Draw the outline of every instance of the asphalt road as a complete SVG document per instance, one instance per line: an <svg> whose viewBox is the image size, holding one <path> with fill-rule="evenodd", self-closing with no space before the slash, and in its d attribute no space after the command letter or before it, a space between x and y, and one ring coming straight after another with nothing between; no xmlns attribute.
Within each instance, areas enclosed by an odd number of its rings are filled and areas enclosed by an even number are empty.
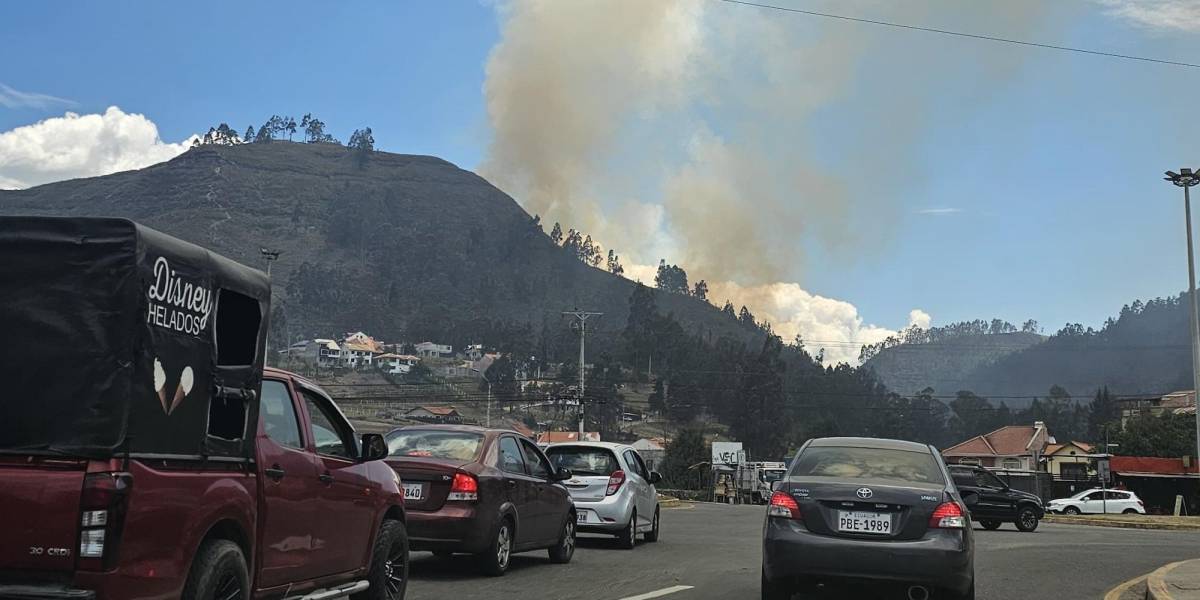
<svg viewBox="0 0 1200 600"><path fill-rule="evenodd" d="M413 553L408 597L412 600L520 598L598 600L640 600L661 597L671 600L750 600L759 598L760 540L764 507L697 504L669 510L662 513L662 539L656 544L640 543L635 550L619 550L609 538L584 536L570 565L551 565L544 551L513 556L510 573L499 579L479 575L468 556L443 560L426 553ZM981 600L1054 600L1099 599L1114 586L1172 561L1200 557L1200 532L1157 531L1043 524L1035 533L1024 534L1007 525L996 531L976 530L977 597ZM662 596L645 595L679 586L691 586Z"/></svg>

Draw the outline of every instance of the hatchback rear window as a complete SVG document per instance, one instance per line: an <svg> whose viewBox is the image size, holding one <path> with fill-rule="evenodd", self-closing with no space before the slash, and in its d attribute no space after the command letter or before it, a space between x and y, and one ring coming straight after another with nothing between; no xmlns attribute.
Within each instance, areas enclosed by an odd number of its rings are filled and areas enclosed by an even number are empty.
<svg viewBox="0 0 1200 600"><path fill-rule="evenodd" d="M479 433L436 430L400 430L389 433L386 437L390 455L397 457L422 457L468 461L476 460L483 441L483 435Z"/></svg>
<svg viewBox="0 0 1200 600"><path fill-rule="evenodd" d="M870 480L879 479L936 484L945 484L940 469L932 454L900 450L850 447L809 447L798 458L790 474L793 477L827 477Z"/></svg>
<svg viewBox="0 0 1200 600"><path fill-rule="evenodd" d="M620 469L615 456L610 450L604 448L563 446L548 448L547 454L555 469L564 468L570 469L574 475L591 476L608 476Z"/></svg>

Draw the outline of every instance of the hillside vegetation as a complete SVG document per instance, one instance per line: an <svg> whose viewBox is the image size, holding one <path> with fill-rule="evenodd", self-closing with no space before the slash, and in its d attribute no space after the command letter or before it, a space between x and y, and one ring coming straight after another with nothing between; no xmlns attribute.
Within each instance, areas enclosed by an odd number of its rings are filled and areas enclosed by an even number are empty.
<svg viewBox="0 0 1200 600"><path fill-rule="evenodd" d="M275 303L271 341L362 330L385 340L436 340L459 345L477 342L552 359L578 347L560 312L577 307L606 313L590 341L603 350L624 326L634 282L584 263L554 243L514 200L478 176L438 158L373 152L366 162L336 144L306 144L278 141L269 144L201 145L172 160L145 169L55 183L18 191L0 191L0 211L10 214L125 216L248 264L263 267L260 247L283 251L273 268ZM761 331L740 324L698 297L659 293L659 305L692 331L750 341L761 338Z"/></svg>

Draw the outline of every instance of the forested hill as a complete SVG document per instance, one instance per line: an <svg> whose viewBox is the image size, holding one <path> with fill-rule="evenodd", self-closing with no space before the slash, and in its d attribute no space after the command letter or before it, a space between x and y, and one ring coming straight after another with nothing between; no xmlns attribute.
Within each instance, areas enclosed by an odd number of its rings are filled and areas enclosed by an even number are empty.
<svg viewBox="0 0 1200 600"><path fill-rule="evenodd" d="M236 145L201 145L170 161L135 171L55 183L18 191L0 191L0 212L10 214L123 216L211 249L246 264L264 267L259 248L266 247L283 252L273 267L276 303L272 340L363 330L385 340L477 342L552 359L577 347L577 338L564 323L561 311L575 308L605 312L591 341L603 350L624 326L634 282L583 262L544 233L542 227L511 198L480 177L435 157L372 152L364 163L338 144L274 142ZM688 331L755 342L763 334L700 299L683 294L656 292L660 309L675 316Z"/></svg>
<svg viewBox="0 0 1200 600"><path fill-rule="evenodd" d="M989 364L1003 357L1041 343L1046 338L1036 332L1014 332L990 334L982 333L961 335L947 339L914 343L903 343L881 349L863 364L870 369L893 391L903 394L914 394L930 387L939 393L952 394L960 390L970 389L966 376L982 366Z"/></svg>
<svg viewBox="0 0 1200 600"><path fill-rule="evenodd" d="M1191 354L1186 295L1175 297L1154 299L1147 302L1137 301L1122 308L1117 318L1110 318L1099 331L1076 324L1068 325L1042 343L1001 357L993 363L980 366L965 377L965 387L983 396L1043 394L1050 385L1058 384L1077 396L1086 396L1105 385L1115 394L1122 395L1163 393L1192 387L1190 366Z"/></svg>
<svg viewBox="0 0 1200 600"><path fill-rule="evenodd" d="M1028 404L1029 398L1012 398L1045 395L1050 386L1059 385L1075 396L1086 397L1105 385L1115 395L1153 394L1191 388L1189 338L1185 296L1132 302L1097 330L1070 323L1047 338L1035 333L1037 324L1029 323L1019 331L973 332L968 334L928 336L922 329L911 339L907 330L889 342L864 348L864 362L891 390L909 395L927 387L942 395L967 390L984 397L1007 398L1012 406Z"/></svg>

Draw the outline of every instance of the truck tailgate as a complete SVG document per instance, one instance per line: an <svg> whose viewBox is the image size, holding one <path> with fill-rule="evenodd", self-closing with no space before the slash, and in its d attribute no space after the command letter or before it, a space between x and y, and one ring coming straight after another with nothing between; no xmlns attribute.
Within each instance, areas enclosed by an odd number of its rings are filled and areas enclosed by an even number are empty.
<svg viewBox="0 0 1200 600"><path fill-rule="evenodd" d="M73 571L78 548L79 510L81 494L87 463L83 461L23 457L19 459L0 457L0 515L4 515L7 525L0 539L0 571L14 570Z"/></svg>

